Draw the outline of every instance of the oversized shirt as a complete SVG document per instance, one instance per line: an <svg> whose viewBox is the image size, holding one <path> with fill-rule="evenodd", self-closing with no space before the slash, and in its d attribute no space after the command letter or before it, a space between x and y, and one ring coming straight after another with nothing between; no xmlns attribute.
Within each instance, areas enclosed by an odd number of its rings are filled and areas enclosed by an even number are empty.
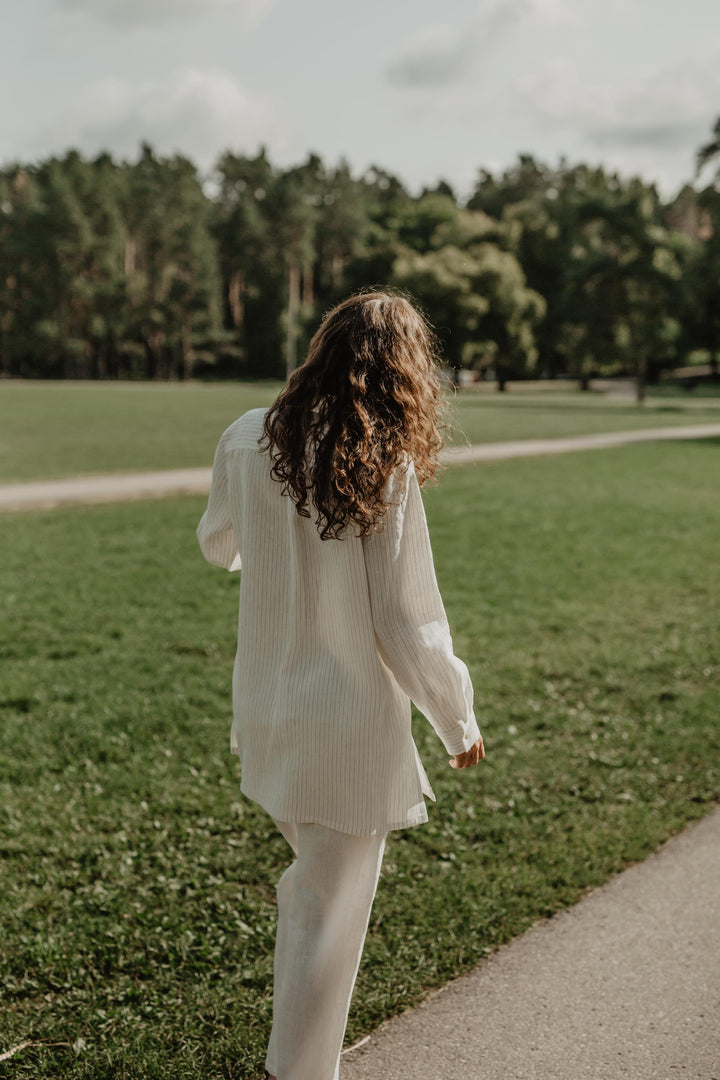
<svg viewBox="0 0 720 1080"><path fill-rule="evenodd" d="M389 504L383 529L361 539L346 529L342 539L322 540L313 518L298 515L295 504L271 475L271 455L259 446L266 409L254 409L240 417L222 435L215 456L208 506L197 529L203 554L210 563L232 570L241 569L238 644L233 674L233 719L230 748L241 758L241 790L279 821L314 822L351 834L370 835L427 821L424 793L434 799L411 734L411 699L428 718L451 756L468 750L480 736L473 710L473 691L467 668L454 654L447 620L437 585L425 515L416 474L410 461L394 471L385 490Z"/></svg>

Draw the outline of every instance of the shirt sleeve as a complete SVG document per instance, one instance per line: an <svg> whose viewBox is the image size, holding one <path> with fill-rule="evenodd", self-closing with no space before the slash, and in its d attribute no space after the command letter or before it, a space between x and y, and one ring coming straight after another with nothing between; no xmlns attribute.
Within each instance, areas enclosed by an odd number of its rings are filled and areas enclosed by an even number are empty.
<svg viewBox="0 0 720 1080"><path fill-rule="evenodd" d="M366 568L376 641L380 655L401 688L428 718L449 753L453 755L466 751L476 742L480 734L473 710L473 690L467 666L454 654L448 622L437 584L425 514L416 473L412 462L392 476L386 492L390 501L383 530L363 539Z"/></svg>
<svg viewBox="0 0 720 1080"><path fill-rule="evenodd" d="M197 534L202 552L206 560L212 564L234 571L242 568L235 530L232 522L228 492L227 464L223 438L220 439L214 458L211 486L207 508L197 528Z"/></svg>

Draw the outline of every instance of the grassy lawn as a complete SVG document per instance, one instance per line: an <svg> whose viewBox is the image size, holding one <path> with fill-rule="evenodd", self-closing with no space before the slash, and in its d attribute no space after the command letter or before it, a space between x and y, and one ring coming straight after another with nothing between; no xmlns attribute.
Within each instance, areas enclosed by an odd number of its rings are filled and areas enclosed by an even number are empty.
<svg viewBox="0 0 720 1080"><path fill-rule="evenodd" d="M0 481L40 479L103 472L124 472L177 468L210 464L219 435L234 419L248 409L269 404L280 389L280 383L222 384L13 382L0 384Z"/></svg>
<svg viewBox="0 0 720 1080"><path fill-rule="evenodd" d="M0 382L0 482L78 475L84 473L136 471L209 465L220 432L244 410L269 404L280 388L280 383L243 384L51 383ZM720 400L692 398L688 395L651 399L642 411L631 402L568 390L530 389L519 384L503 396L491 390L463 390L452 403L453 439L460 443L578 434L715 421L720 420Z"/></svg>
<svg viewBox="0 0 720 1080"><path fill-rule="evenodd" d="M4 609L0 741L0 842L5 865L0 901L0 1052L29 1039L33 1043L0 1066L0 1077L87 1080L257 1080L269 1024L275 884L289 853L264 814L239 796L236 758L229 756L230 686L238 578L203 564L193 536L202 501L181 499L0 517ZM720 797L720 734L717 723L720 640L717 568L719 442L709 439L452 469L425 495L438 569L458 652L471 666L489 758L478 770L457 775L424 719L416 719L417 740L438 797L428 825L391 836L348 1032L352 1040L466 968L537 920L566 906L706 811Z"/></svg>
<svg viewBox="0 0 720 1080"><path fill-rule="evenodd" d="M709 399L699 403L680 397L649 398L644 407L638 408L632 401L579 392L535 393L509 393L502 395L475 394L461 391L453 406L453 440L457 443L477 443L529 438L566 436L606 432L720 422L720 402Z"/></svg>

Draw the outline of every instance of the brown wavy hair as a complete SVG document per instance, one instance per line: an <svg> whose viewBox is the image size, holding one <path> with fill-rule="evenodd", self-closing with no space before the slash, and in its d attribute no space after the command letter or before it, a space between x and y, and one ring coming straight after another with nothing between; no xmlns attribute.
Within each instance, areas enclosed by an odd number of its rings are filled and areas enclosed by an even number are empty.
<svg viewBox="0 0 720 1080"><path fill-rule="evenodd" d="M442 398L435 338L427 321L403 294L381 291L364 291L345 300L326 315L310 343L306 360L294 373L265 416L262 449L272 454L272 475L295 502L298 514L310 518L309 501L322 539L341 539L346 528L352 525L355 535L366 536L380 527L387 509L385 486L394 468L411 459L421 484L436 473L442 440Z"/></svg>

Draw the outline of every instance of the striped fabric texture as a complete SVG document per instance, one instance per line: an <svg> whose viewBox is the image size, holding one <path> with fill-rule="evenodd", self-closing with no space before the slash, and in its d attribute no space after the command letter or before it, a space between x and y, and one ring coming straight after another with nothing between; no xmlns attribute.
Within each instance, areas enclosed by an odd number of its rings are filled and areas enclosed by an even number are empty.
<svg viewBox="0 0 720 1080"><path fill-rule="evenodd" d="M424 794L433 797L411 735L411 699L428 718L451 756L469 749L480 736L473 710L473 691L467 668L455 655L437 583L420 489L412 464L396 471L388 485L389 508L384 529L367 537L322 541L312 518L301 517L270 473L271 457L258 448L266 409L253 409L223 432L215 456L208 506L196 531L206 560L229 570L242 569L237 653L234 666L231 747L241 758L241 790L277 820L315 823L355 835L373 835L427 821Z"/></svg>

